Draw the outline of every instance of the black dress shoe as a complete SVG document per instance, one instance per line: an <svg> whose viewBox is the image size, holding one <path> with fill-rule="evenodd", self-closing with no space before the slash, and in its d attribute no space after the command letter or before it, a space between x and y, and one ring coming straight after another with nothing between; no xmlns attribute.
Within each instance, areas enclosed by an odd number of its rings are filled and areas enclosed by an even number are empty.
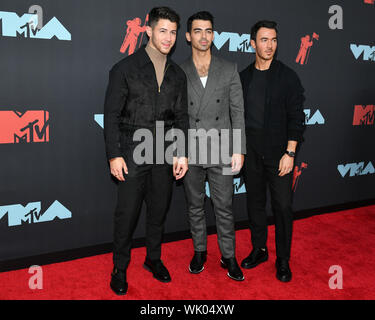
<svg viewBox="0 0 375 320"><path fill-rule="evenodd" d="M232 258L226 259L222 257L221 260L221 266L226 269L228 269L228 271L227 275L232 279L238 281L243 281L244 279L244 277L242 271L239 266L236 260L236 258Z"/></svg>
<svg viewBox="0 0 375 320"><path fill-rule="evenodd" d="M143 266L147 270L153 273L154 278L162 282L170 282L171 278L169 273L167 269L163 264L161 260L149 260L147 257L146 259Z"/></svg>
<svg viewBox="0 0 375 320"><path fill-rule="evenodd" d="M126 270L120 270L116 268L114 268L111 275L111 279L110 286L114 293L118 295L125 295L127 292L128 288L128 284L126 280Z"/></svg>
<svg viewBox="0 0 375 320"><path fill-rule="evenodd" d="M248 257L245 258L241 263L241 267L248 269L253 268L264 262L268 260L268 252L266 247L264 251L260 248L254 248Z"/></svg>
<svg viewBox="0 0 375 320"><path fill-rule="evenodd" d="M199 252L195 251L194 255L190 263L189 267L189 271L194 274L197 274L203 271L204 269L204 263L206 262L207 258L207 251Z"/></svg>
<svg viewBox="0 0 375 320"><path fill-rule="evenodd" d="M277 268L276 277L277 279L283 282L288 282L291 280L292 276L291 270L290 269L288 260L286 259L277 258L276 261L276 270Z"/></svg>

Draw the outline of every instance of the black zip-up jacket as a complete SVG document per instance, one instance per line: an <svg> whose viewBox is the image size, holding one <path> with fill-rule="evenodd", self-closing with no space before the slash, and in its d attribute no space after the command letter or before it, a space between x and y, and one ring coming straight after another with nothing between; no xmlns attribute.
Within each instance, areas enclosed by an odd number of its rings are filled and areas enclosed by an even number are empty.
<svg viewBox="0 0 375 320"><path fill-rule="evenodd" d="M263 146L264 156L273 159L280 159L285 152L289 140L298 141L300 144L303 140L303 133L305 129L305 115L303 110L304 94L304 89L297 74L290 68L278 60L273 59L267 74L266 93L266 97L264 115L264 135ZM248 100L247 97L251 84L253 73L255 66L255 62L239 73L243 89L245 108L245 119L248 111L251 106L247 105Z"/></svg>
<svg viewBox="0 0 375 320"><path fill-rule="evenodd" d="M129 152L133 145L130 141L135 130L142 128L150 129L155 135L156 121L164 121L165 132L172 127L180 129L185 133L187 147L188 112L187 103L187 83L185 74L181 68L168 57L165 68L163 81L159 89L157 81L154 66L143 46L133 54L123 59L113 66L109 73L109 83L106 91L104 111L104 132L107 158L121 157L124 152ZM186 153L177 155L186 157Z"/></svg>

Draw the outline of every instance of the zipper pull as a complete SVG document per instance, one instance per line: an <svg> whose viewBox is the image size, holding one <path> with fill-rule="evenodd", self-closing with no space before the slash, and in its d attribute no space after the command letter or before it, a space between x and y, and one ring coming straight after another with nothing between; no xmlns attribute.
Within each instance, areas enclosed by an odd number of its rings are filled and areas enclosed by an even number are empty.
<svg viewBox="0 0 375 320"><path fill-rule="evenodd" d="M160 94L160 87L158 87L158 91Z"/></svg>

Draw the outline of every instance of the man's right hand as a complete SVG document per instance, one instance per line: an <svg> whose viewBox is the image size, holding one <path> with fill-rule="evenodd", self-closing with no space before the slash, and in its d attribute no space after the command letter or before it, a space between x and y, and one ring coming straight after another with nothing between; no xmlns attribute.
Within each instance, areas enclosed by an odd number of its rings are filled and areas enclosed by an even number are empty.
<svg viewBox="0 0 375 320"><path fill-rule="evenodd" d="M178 157L180 158L174 157L173 158L173 175L177 181L178 180L182 178L183 178L186 173L188 169L188 158L184 157Z"/></svg>
<svg viewBox="0 0 375 320"><path fill-rule="evenodd" d="M127 166L123 157L117 157L109 160L110 166L110 170L112 175L120 181L125 181L124 174L123 176L123 171L127 174L128 174L128 170Z"/></svg>

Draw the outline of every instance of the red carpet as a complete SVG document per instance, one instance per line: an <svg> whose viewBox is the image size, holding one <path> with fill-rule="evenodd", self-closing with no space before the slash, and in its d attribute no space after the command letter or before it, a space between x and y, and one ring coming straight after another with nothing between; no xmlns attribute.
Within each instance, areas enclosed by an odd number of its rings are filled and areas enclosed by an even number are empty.
<svg viewBox="0 0 375 320"><path fill-rule="evenodd" d="M166 284L158 282L142 266L145 254L145 247L132 250L132 261L128 270L129 291L127 295L120 298L112 293L109 287L110 275L112 268L112 253L61 263L43 266L43 290L31 290L28 285L29 279L32 275L28 273L28 269L0 273L0 299L126 299L175 300L196 299L209 300L215 299L224 300L228 299L241 300L272 299L375 299L375 205L357 209L316 216L294 222L294 234L292 248L292 257L290 263L294 279L289 283L281 283L275 277L275 261L274 227L270 225L268 244L270 259L256 268L244 271L245 281L236 282L228 278L225 270L220 267L219 262L220 256L215 235L209 236L208 247L208 259L205 270L199 275L191 275L187 268L193 252L191 239L163 244L163 260L172 275L172 282ZM250 234L248 230L237 231L237 255L239 262L250 252ZM340 265L343 271L343 289L330 290L328 283L333 274L328 274L331 265Z"/></svg>

